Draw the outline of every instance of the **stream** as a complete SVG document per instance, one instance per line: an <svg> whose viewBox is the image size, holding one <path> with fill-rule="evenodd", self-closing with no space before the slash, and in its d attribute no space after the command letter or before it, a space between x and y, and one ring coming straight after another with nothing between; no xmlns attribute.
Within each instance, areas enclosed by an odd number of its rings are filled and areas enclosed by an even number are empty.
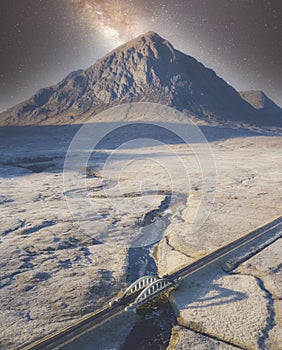
<svg viewBox="0 0 282 350"><path fill-rule="evenodd" d="M170 341L172 329L177 323L175 315L169 301L161 300L149 308L144 307L136 311L140 317L140 321L134 326L120 350L165 350L168 346ZM130 248L128 254L129 265L128 269L127 282L130 284L140 277L146 275L158 275L158 271L156 262L153 256L153 252L158 243L158 241L144 247ZM145 227L155 220L161 220L161 235L168 226L170 222L169 217L173 214L165 213L171 203L171 195L168 194L162 202L159 208L152 211L146 214L142 222L141 226ZM182 194L175 195L174 204L181 205L186 203L186 196Z"/></svg>
<svg viewBox="0 0 282 350"><path fill-rule="evenodd" d="M164 233L166 229L170 224L170 219L173 214L169 208L185 207L187 198L186 194L180 193L161 193L165 196L159 207L145 214L143 218L137 223L140 228L140 238L129 248L128 253L127 283L129 285L142 276L149 275L158 275L158 268L153 253ZM119 350L164 350L168 347L171 337L172 329L177 323L175 315L171 305L165 298L160 298L148 307L144 306L136 311L140 318L125 339L123 345L119 347ZM92 349L94 339L83 340L83 337L74 346L81 346L85 341L87 345L85 349ZM74 348L68 346L65 350ZM66 195L72 195L72 192Z"/></svg>

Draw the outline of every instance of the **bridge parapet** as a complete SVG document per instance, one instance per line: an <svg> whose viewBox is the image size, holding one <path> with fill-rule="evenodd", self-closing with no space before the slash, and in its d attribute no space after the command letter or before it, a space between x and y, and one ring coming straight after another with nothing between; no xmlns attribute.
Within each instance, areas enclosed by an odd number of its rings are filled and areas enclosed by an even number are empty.
<svg viewBox="0 0 282 350"><path fill-rule="evenodd" d="M149 275L147 276L143 276L138 279L129 286L125 291L122 297L126 297L136 293L137 292L144 289L145 288L153 282L157 280L158 280L158 278L157 276Z"/></svg>
<svg viewBox="0 0 282 350"><path fill-rule="evenodd" d="M157 294L161 294L170 289L172 289L177 288L180 283L181 279L176 279L174 280L165 278L161 278L155 280L151 283L137 296L136 300L127 307L126 310L134 310L154 298Z"/></svg>
<svg viewBox="0 0 282 350"><path fill-rule="evenodd" d="M146 275L148 276L143 276L138 279L131 284L123 293L119 298L109 303L111 305L124 299L125 298L135 294L140 291L144 289L153 282L159 279L157 278L159 277L152 275Z"/></svg>

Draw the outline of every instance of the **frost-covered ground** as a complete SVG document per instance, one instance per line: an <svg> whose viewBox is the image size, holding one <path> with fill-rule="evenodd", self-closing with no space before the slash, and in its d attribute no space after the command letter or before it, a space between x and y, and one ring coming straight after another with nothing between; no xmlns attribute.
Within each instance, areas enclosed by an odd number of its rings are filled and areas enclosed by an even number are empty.
<svg viewBox="0 0 282 350"><path fill-rule="evenodd" d="M26 342L64 327L78 317L96 308L107 296L117 292L119 287L124 284L124 274L126 263L126 250L111 243L104 243L102 249L93 232L85 232L76 223L69 212L65 198L63 184L63 163L64 151L73 134L68 129L65 133L66 141L60 131L57 135L52 128L36 130L34 135L32 128L23 130L16 129L2 130L1 147L5 146L1 158L1 247L0 254L1 276L1 334L0 338L1 349L14 348Z"/></svg>
<svg viewBox="0 0 282 350"><path fill-rule="evenodd" d="M281 349L281 303L279 294L282 288L281 279L281 239L274 243L238 268L233 275L227 274L215 267L204 276L197 275L195 280L184 281L183 285L172 295L179 318L180 329L176 327L171 343L171 348L182 349L211 349L215 348L230 349L236 348L251 349ZM160 274L168 270L173 271L183 264L228 242L271 219L281 214L281 200L278 188L281 188L281 139L274 137L257 136L231 139L224 141L215 141L212 145L217 164L218 180L214 205L206 222L196 235L188 234L189 223L179 221L169 227L164 238L159 246L158 257ZM198 332L191 334L191 330Z"/></svg>
<svg viewBox="0 0 282 350"><path fill-rule="evenodd" d="M128 131L128 140L119 148L106 142L90 160L87 166L79 161L63 172L66 152L78 126L1 128L0 185L1 226L0 231L0 258L1 274L0 297L0 349L15 349L25 343L59 329L98 307L125 286L128 262L127 253L129 245L142 246L162 238L156 253L159 274L169 273L281 214L281 137L262 132L203 126L202 130L210 141L209 145L191 139L191 145L174 139L161 134L157 142L146 141L142 132L142 140L131 142L133 129ZM183 284L180 294L174 293L176 307L180 312L179 327L174 330L170 347L178 349L202 349L232 349L238 346L248 349L259 349L262 343L269 349L278 350L281 343L281 253L280 240L235 270L233 275L216 271L207 278ZM163 233L161 223L164 216L170 222ZM159 211L165 200L171 200L164 211ZM196 227L191 224L193 217L198 219ZM128 331L124 330L119 336L125 337ZM157 139L153 130L149 137ZM115 340L120 345L124 340ZM205 168L205 161L211 166Z"/></svg>

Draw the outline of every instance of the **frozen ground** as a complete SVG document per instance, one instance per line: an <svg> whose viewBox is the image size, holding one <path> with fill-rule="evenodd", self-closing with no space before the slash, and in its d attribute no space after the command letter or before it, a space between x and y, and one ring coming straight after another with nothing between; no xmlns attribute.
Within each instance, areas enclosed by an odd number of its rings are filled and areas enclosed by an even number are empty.
<svg viewBox="0 0 282 350"><path fill-rule="evenodd" d="M235 272L241 275L255 276L262 287L268 291L269 307L269 311L272 312L269 322L269 336L266 340L266 348L281 350L282 348L282 261L281 257L282 247L282 239L280 239L248 261L241 265Z"/></svg>
<svg viewBox="0 0 282 350"><path fill-rule="evenodd" d="M141 246L161 239L156 254L159 274L171 272L273 218L281 214L281 200L279 190L281 186L281 137L256 130L251 131L203 126L203 130L210 142L208 146L193 140L190 145L168 137L165 143L163 134L157 141L142 140L131 142L132 129L128 131L129 140L119 148L106 142L87 163L72 162L67 174L63 172L65 155L70 142L79 126L31 127L1 129L0 184L0 203L1 209L0 248L1 283L0 292L0 349L14 349L29 341L64 327L85 313L92 311L125 286L127 267L127 250L130 245ZM180 312L179 327L174 330L170 349L189 349L189 344L207 344L206 347L193 345L193 349L232 349L240 346L247 349L258 349L263 342L267 349L278 350L281 339L281 249L279 241L243 265L232 275L216 272L196 283L184 283L179 294L174 294L176 309ZM169 226L162 232L162 219L169 220ZM169 205L164 211L159 211L165 200L170 200ZM195 226L191 223L193 218L198 220ZM115 344L123 343L115 338ZM125 330L120 337L127 336ZM205 160L210 167L205 167Z"/></svg>

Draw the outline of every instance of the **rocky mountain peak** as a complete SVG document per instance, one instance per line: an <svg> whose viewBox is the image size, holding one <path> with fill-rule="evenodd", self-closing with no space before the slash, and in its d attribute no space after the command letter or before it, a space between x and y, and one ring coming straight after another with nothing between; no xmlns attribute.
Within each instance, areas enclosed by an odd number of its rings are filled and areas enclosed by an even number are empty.
<svg viewBox="0 0 282 350"><path fill-rule="evenodd" d="M115 85L119 84L119 89L113 87L113 94L120 98L126 96L126 91L133 87L132 93L137 94L142 92L150 84L158 85L164 83L166 72L169 72L172 65L176 60L176 52L172 45L166 40L161 37L156 33L149 32L128 42L112 51L87 70L87 74L98 73L96 79L109 80L109 78L115 79Z"/></svg>
<svg viewBox="0 0 282 350"><path fill-rule="evenodd" d="M86 70L81 70L71 73L60 83L51 87L42 89L30 99L14 107L0 115L0 125L39 124L60 124L81 122L101 111L122 103L148 101L167 105L201 118L221 118L251 122L257 113L256 109L240 96L238 92L212 71L192 57L185 54L175 49L172 44L154 32L150 31L120 46L103 57Z"/></svg>
<svg viewBox="0 0 282 350"><path fill-rule="evenodd" d="M112 55L112 54L117 55L119 54L126 58L126 53L131 54L133 52L139 52L139 58L145 57L149 57L157 59L175 59L175 50L170 42L163 38L153 31L150 31L145 34L139 36L122 45L105 56L105 58Z"/></svg>

